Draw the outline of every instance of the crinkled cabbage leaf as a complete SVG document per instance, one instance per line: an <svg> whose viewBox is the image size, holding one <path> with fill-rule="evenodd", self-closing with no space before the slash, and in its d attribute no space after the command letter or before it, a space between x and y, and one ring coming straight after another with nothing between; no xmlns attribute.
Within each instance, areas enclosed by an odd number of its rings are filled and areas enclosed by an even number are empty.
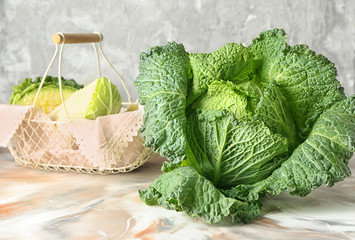
<svg viewBox="0 0 355 240"><path fill-rule="evenodd" d="M267 176L271 174L274 169L279 166L279 162L272 161L275 157L287 152L287 139L278 134L272 133L266 125L260 120L254 121L238 121L233 114L227 112L202 110L199 112L195 112L188 115L187 130L187 155L183 165L192 166L202 175L209 179L216 187L223 188L233 187L241 183L253 183L263 179Z"/></svg>
<svg viewBox="0 0 355 240"><path fill-rule="evenodd" d="M233 222L238 223L248 222L260 214L260 209L258 203L248 203L227 197L223 194L208 180L196 172L195 168L189 167L179 167L170 172L164 174L159 177L151 184L147 190L139 192L141 198L147 205L161 205L169 209L173 209L177 211L184 211L189 215L193 217L197 216L201 217L210 223L218 222L227 216L231 216Z"/></svg>
<svg viewBox="0 0 355 240"><path fill-rule="evenodd" d="M145 112L144 119L144 125L141 129L141 133L145 139L145 144L161 155L166 157L173 163L180 163L184 158L186 150L186 118L185 113L188 78L189 74L189 56L182 44L177 44L173 42L161 47L154 47L141 54L139 70L140 74L136 79L135 84L138 90L140 103L144 105Z"/></svg>

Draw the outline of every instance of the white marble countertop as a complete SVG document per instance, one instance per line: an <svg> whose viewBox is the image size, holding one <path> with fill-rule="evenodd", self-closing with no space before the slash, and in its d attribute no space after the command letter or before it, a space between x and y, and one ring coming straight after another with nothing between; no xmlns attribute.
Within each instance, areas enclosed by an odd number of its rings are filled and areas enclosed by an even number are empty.
<svg viewBox="0 0 355 240"><path fill-rule="evenodd" d="M11 155L4 149L0 150L0 239L150 239L182 239L186 240L251 239L355 239L355 176L353 175L332 188L321 187L306 197L293 197L286 193L277 196L267 197L264 202L263 216L248 225L232 225L227 223L210 225L205 223L200 219L187 217L184 213L179 213L158 207L147 206L138 198L137 189L145 189L160 173L160 167L163 159L157 158L152 160L133 172L114 175L94 175L50 172L21 167L15 163ZM350 163L351 169L355 172L355 158Z"/></svg>

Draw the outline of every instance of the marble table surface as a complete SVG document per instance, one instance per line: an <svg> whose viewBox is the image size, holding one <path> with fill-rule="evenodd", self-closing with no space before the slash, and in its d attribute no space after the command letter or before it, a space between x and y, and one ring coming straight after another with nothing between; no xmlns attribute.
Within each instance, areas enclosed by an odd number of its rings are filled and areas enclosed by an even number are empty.
<svg viewBox="0 0 355 240"><path fill-rule="evenodd" d="M264 202L263 216L248 225L234 225L226 223L210 225L197 218L190 218L183 213L179 213L158 207L150 207L141 202L137 193L137 189L144 189L161 173L160 168L163 158L155 158L138 169L130 173L111 175L94 175L50 172L21 167L15 163L11 155L4 149L0 149L0 239L142 239L146 240L161 239L205 240L252 239L355 239L355 176L353 175L332 188L323 187L319 188L306 197L293 197L286 193L276 196L267 197ZM355 173L355 157L349 165Z"/></svg>

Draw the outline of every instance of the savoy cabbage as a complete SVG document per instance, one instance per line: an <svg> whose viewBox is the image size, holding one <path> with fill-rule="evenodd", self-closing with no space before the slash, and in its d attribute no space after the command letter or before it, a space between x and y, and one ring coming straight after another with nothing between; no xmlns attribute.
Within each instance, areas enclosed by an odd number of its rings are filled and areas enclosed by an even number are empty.
<svg viewBox="0 0 355 240"><path fill-rule="evenodd" d="M165 46L152 48L141 54L140 73L135 82L141 102L145 108L144 125L141 130L146 145L167 158L162 168L164 174L157 178L148 189L139 192L141 199L150 205L162 205L169 209L183 211L192 216L199 216L211 223L217 222L227 216L231 216L234 222L246 223L260 215L261 199L266 194L278 194L282 191L289 191L295 195L304 196L321 185L331 186L351 174L347 164L355 149L355 95L347 98L338 80L335 65L323 56L317 54L304 45L289 46L286 41L288 35L279 28L261 33L247 48L241 44L229 43L213 53L187 53L183 45L171 42Z"/></svg>

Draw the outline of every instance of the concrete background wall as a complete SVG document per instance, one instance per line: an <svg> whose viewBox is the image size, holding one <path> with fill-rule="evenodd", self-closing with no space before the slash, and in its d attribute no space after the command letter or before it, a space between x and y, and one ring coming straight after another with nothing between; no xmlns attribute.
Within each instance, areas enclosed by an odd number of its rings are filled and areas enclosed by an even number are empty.
<svg viewBox="0 0 355 240"><path fill-rule="evenodd" d="M133 97L137 99L137 93L132 83L138 74L139 54L151 46L160 45L173 40L184 44L188 52L208 52L216 50L228 42L241 42L248 45L260 32L273 28L283 28L289 35L289 44L307 44L315 51L324 55L336 64L340 80L348 95L355 93L355 56L355 25L354 20L355 0L273 0L269 1L259 0L227 0L223 1L207 0L78 0L26 0L0 0L0 103L7 103L12 91L12 87L27 77L42 76L56 48L50 37L57 32L88 32L99 31L104 35L103 48L107 56L126 81ZM95 79L97 75L95 58L91 44L66 45L64 50L62 75L85 84ZM102 60L102 73L119 86L119 82ZM57 76L57 65L54 65L50 74Z"/></svg>

